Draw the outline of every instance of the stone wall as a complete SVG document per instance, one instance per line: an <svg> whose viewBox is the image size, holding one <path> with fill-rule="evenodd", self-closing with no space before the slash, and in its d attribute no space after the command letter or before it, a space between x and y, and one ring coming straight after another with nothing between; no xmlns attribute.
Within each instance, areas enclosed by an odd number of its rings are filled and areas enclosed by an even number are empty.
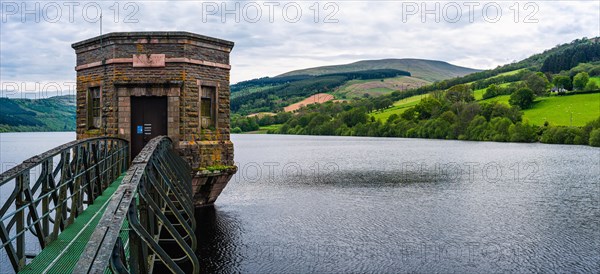
<svg viewBox="0 0 600 274"><path fill-rule="evenodd" d="M233 166L233 146L230 140L229 85L230 68L229 63L229 55L234 43L213 38L185 32L142 32L138 33L112 33L73 44L77 54L77 139L98 136L115 136L130 140L130 96L168 96L168 135L172 138L177 150L195 167L218 165ZM200 85L209 85L217 87L217 127L203 130L200 126ZM101 87L101 109L102 125L100 129L88 129L87 112L87 90L92 87Z"/></svg>

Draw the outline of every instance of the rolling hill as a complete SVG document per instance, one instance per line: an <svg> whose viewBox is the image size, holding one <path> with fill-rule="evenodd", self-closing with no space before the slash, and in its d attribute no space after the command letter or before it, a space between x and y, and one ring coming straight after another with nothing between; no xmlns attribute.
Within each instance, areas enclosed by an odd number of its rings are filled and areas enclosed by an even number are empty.
<svg viewBox="0 0 600 274"><path fill-rule="evenodd" d="M349 81L360 80L378 80L399 77L410 77L411 73L407 71L392 69L374 69L370 70L366 70L347 72L340 72L321 75L304 75L275 77L271 78L267 77L241 82L231 86L232 94L230 104L232 112L244 115L261 112L271 112L280 111L285 107L289 105L303 100L307 97L319 93L331 93Z"/></svg>
<svg viewBox="0 0 600 274"><path fill-rule="evenodd" d="M368 80L352 80L337 88L332 94L336 97L342 99L353 99L365 97L375 97L387 94L396 91L402 91L412 89L430 84L431 82L414 77L408 76L400 76L402 77Z"/></svg>
<svg viewBox="0 0 600 274"><path fill-rule="evenodd" d="M42 99L18 99L0 98L0 132L37 131L71 131L75 130L75 126L76 100L74 95L68 95L64 96L58 96Z"/></svg>
<svg viewBox="0 0 600 274"><path fill-rule="evenodd" d="M349 64L310 68L288 72L274 77L265 77L241 82L231 85L231 106L232 112L244 115L261 112L275 112L280 111L285 107L303 100L312 95L319 93L327 93L332 95L337 99L356 99L366 97L378 97L392 92L412 89L443 80L453 79L479 71L479 70L452 65L446 62L429 60L408 59L401 59L363 60Z"/></svg>
<svg viewBox="0 0 600 274"><path fill-rule="evenodd" d="M254 123L256 129L267 129L267 133L290 134L359 136L426 138L511 142L534 142L600 146L600 66L600 38L582 38L555 47L525 59L488 70L443 80L415 88L394 91L378 96L365 96L339 103L331 102L316 104L300 109L293 115L284 116L280 113L261 119L252 118L232 120L233 126ZM335 94L342 90L356 89L364 92L373 89L388 89L396 85L383 84L393 78L379 79L380 84L375 86L372 79L368 81L349 81L330 94ZM332 71L329 66L322 70L302 70L293 73L327 73ZM294 74L285 74L281 77L294 77ZM404 75L395 79L410 78Z"/></svg>
<svg viewBox="0 0 600 274"><path fill-rule="evenodd" d="M370 60L364 60L348 64L317 67L297 70L278 75L277 77L304 75L320 75L336 73L350 72L363 70L384 69L393 69L402 70L410 72L413 77L432 82L461 76L480 71L478 70L454 65L441 61L418 59L405 58L403 59L392 59Z"/></svg>

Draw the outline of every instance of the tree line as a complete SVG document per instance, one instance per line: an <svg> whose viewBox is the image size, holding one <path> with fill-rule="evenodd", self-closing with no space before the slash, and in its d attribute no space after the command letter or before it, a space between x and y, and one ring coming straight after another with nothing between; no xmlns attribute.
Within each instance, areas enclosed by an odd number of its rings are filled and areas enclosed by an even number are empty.
<svg viewBox="0 0 600 274"><path fill-rule="evenodd" d="M501 95L510 95L509 105L496 102L479 103L475 101L471 84L459 84L448 89L429 92L430 96L422 99L416 106L408 108L401 115L393 114L385 121L378 120L370 115L373 111L387 109L395 101L422 93L423 90L416 89L403 92L395 92L387 96L359 100L353 102L314 104L303 108L295 115L281 113L274 116L259 118L255 117L237 118L233 124L240 128L236 131L256 130L260 126L275 124L283 124L280 128L268 132L282 134L359 136L451 139L481 141L520 142L537 142L567 144L585 144L600 146L600 118L583 127L552 126L547 123L542 126L532 125L522 121L522 109L530 108L537 96L547 96L550 87L568 83L574 91L582 92L592 88L591 92L598 92L598 88L590 79L588 71L592 72L600 66L589 64L580 66L556 75L550 75L551 82L544 73L523 70L516 74L521 77L519 81L503 86L492 84L487 87L483 97L490 98Z"/></svg>
<svg viewBox="0 0 600 274"><path fill-rule="evenodd" d="M600 60L600 43L598 38L592 40L584 39L580 40L576 40L574 46L566 48L563 50L549 56L545 59L541 68L541 72L548 72L557 73L562 71L571 69L581 63L596 61Z"/></svg>
<svg viewBox="0 0 600 274"><path fill-rule="evenodd" d="M284 123L280 128L269 132L279 134L320 135L394 137L444 139L468 140L477 141L520 142L538 142L560 144L587 144L600 147L600 117L596 120L583 127L552 126L548 124L541 126L532 125L522 120L522 112L518 106L508 106L499 102L481 103L475 102L469 94L459 90L452 92L437 93L434 95L423 99L416 106L409 108L400 115L393 114L385 121L378 120L369 115L368 104L365 99L354 103L335 103L329 102L303 109Z"/></svg>

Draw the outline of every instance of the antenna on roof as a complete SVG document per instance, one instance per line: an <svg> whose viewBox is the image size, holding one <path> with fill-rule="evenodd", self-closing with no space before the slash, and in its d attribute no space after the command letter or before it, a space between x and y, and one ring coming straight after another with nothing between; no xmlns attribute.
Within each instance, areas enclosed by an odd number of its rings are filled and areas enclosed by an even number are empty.
<svg viewBox="0 0 600 274"><path fill-rule="evenodd" d="M102 11L100 11L100 45L101 49L103 48L102 39L102 22L103 20L102 15Z"/></svg>

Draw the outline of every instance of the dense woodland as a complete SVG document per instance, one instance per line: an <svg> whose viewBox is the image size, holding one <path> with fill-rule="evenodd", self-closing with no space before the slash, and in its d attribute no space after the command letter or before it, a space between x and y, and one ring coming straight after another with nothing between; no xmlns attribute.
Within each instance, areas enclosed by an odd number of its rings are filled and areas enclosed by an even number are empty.
<svg viewBox="0 0 600 274"><path fill-rule="evenodd" d="M598 45L600 42L597 38L594 43L589 43L591 40L584 39L574 41L574 45L549 56L545 59L541 68L541 72L546 72L557 73L562 71L571 69L581 63L587 62L600 61L600 48Z"/></svg>

